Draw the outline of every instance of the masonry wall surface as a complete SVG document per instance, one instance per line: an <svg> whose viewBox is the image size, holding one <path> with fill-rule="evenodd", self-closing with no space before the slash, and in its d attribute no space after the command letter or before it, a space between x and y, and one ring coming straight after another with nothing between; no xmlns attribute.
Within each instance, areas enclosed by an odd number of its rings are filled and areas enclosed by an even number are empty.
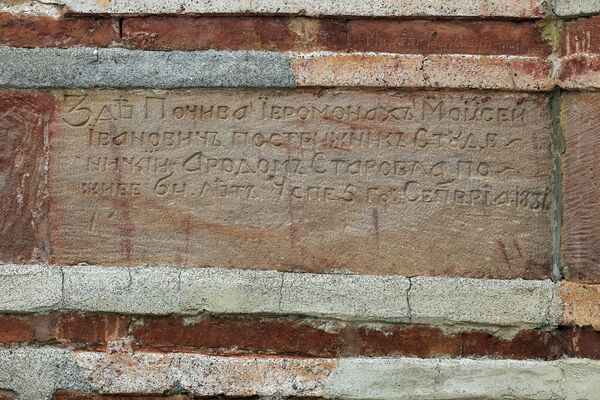
<svg viewBox="0 0 600 400"><path fill-rule="evenodd" d="M594 1L306 1L142 1L0 0L0 400L200 399L547 399L600 400L600 204L597 177L600 129L600 9Z"/></svg>

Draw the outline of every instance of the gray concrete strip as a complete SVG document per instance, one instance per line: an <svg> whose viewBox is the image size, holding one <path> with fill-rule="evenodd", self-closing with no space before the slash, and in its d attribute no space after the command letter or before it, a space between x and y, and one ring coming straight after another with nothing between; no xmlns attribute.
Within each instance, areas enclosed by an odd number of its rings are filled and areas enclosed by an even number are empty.
<svg viewBox="0 0 600 400"><path fill-rule="evenodd" d="M534 327L552 325L556 325L562 313L562 305L556 291L555 284L550 281L502 280L459 278L416 277L411 279L412 284L409 296L413 323L437 325L458 324L480 324L504 326Z"/></svg>
<svg viewBox="0 0 600 400"><path fill-rule="evenodd" d="M561 313L560 299L556 292L556 285L549 281L502 280L455 278L406 278L398 276L291 273L272 271L154 266L128 268L87 265L65 267L8 265L0 267L0 288L13 289L0 296L0 310L7 312L28 312L47 309L150 315L214 313L220 314L295 315L311 316L359 321L404 322L444 326L455 325L530 328L556 325Z"/></svg>
<svg viewBox="0 0 600 400"><path fill-rule="evenodd" d="M342 275L326 274L299 274L285 273L283 281L279 313L288 314L303 314L309 311L310 315L336 317L343 319L352 319L357 318L369 320L408 322L410 318L410 313L407 296L410 285L409 279L398 276Z"/></svg>
<svg viewBox="0 0 600 400"><path fill-rule="evenodd" d="M305 358L274 356L245 356L227 357L188 353L174 353L82 352L56 348L23 347L0 349L0 387L15 391L22 400L49 400L56 389L76 390L86 392L121 394L159 394L175 390L197 396L314 396L326 398L375 400L392 399L430 400L473 399L501 400L508 399L565 400L595 400L600 390L600 360L564 359L554 361L469 359L425 359L398 357Z"/></svg>
<svg viewBox="0 0 600 400"><path fill-rule="evenodd" d="M61 295L62 277L60 268L50 268L39 265L0 265L0 312L31 312L42 311L60 308Z"/></svg>
<svg viewBox="0 0 600 400"><path fill-rule="evenodd" d="M67 49L41 48L28 49L5 47L0 47L0 87L23 88L145 88L230 87L290 87L294 84L289 60L285 55L277 53L249 51L204 51L188 52L174 51L170 52L131 50L119 48L71 48Z"/></svg>
<svg viewBox="0 0 600 400"><path fill-rule="evenodd" d="M142 2L138 0L115 0L106 2L94 0L42 0L41 3L65 6L67 12L72 13L159 14L169 13L186 14L246 14L251 13L274 14L297 14L313 16L327 15L334 16L451 16L539 17L544 13L543 0L456 0L452 1L428 0L380 0L374 1L360 0L350 1L328 0L251 0L225 1L203 0L146 0Z"/></svg>
<svg viewBox="0 0 600 400"><path fill-rule="evenodd" d="M550 0L550 6L554 13L561 17L574 17L595 14L600 14L600 2L597 0Z"/></svg>

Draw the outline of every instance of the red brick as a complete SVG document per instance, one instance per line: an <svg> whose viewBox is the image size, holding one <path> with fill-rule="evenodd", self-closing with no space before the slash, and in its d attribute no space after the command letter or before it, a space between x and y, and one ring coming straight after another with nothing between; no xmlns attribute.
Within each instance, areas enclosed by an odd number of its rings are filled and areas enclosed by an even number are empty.
<svg viewBox="0 0 600 400"><path fill-rule="evenodd" d="M15 393L11 391L5 390L1 390L0 388L0 400L11 400L15 399Z"/></svg>
<svg viewBox="0 0 600 400"><path fill-rule="evenodd" d="M600 359L600 331L592 329L583 329L574 327L576 328L570 328L565 330L563 343L565 355L571 357L577 357L595 359Z"/></svg>
<svg viewBox="0 0 600 400"><path fill-rule="evenodd" d="M469 21L455 22L416 20L359 19L351 21L328 19L265 17L141 17L125 19L123 23L123 37L125 43L146 49L165 49L198 50L202 49L231 50L314 51L320 50L339 51L368 51L397 53L444 54L516 55L544 56L550 54L551 48L543 39L539 28L533 23L520 23L504 21Z"/></svg>
<svg viewBox="0 0 600 400"><path fill-rule="evenodd" d="M108 18L57 18L19 14L0 13L0 44L15 47L60 47L85 46L106 47L119 40L118 21Z"/></svg>
<svg viewBox="0 0 600 400"><path fill-rule="evenodd" d="M26 317L4 315L0 315L0 344L26 343L34 339L34 329L32 325L31 320ZM2 399L1 395L0 399Z"/></svg>
<svg viewBox="0 0 600 400"><path fill-rule="evenodd" d="M32 92L0 91L0 135L2 142L0 149L0 233L0 261L11 262L33 262L48 259L45 191L45 173L44 140L45 131L54 109L54 97L44 92Z"/></svg>
<svg viewBox="0 0 600 400"><path fill-rule="evenodd" d="M318 329L306 324L283 320L237 319L213 318L203 319L195 323L186 323L179 317L167 318L146 318L133 324L131 331L134 339L134 346L140 349L146 349L167 351L191 349L229 353L256 352L265 353L298 354L320 356L334 356L338 354L340 345L340 340L337 335Z"/></svg>
<svg viewBox="0 0 600 400"><path fill-rule="evenodd" d="M567 279L588 282L600 282L600 201L600 186L594 183L600 179L600 93L568 93L563 100L563 117L561 121L566 139L566 148L563 164L564 185L563 196L562 263L564 267L564 274Z"/></svg>
<svg viewBox="0 0 600 400"><path fill-rule="evenodd" d="M104 314L100 315L96 314L64 313L59 316L53 327L54 338L59 342L89 349L94 349L101 350L105 349L109 341L123 339L130 321L129 317L110 314Z"/></svg>
<svg viewBox="0 0 600 400"><path fill-rule="evenodd" d="M561 41L561 55L569 55L587 53L600 53L600 16L581 19L564 23L562 30Z"/></svg>
<svg viewBox="0 0 600 400"><path fill-rule="evenodd" d="M462 333L463 345L460 355L467 356L483 356L493 358L528 359L532 358L543 359L555 359L560 358L563 354L563 339L561 333L557 331L544 331L528 330L521 331L514 337L509 340L504 340L484 331L477 331L470 333Z"/></svg>

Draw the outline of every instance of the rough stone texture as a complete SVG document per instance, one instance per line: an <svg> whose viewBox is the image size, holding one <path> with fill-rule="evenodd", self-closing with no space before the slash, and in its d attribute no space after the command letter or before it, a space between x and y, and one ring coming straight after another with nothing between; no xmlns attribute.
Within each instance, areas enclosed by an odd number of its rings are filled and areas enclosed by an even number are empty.
<svg viewBox="0 0 600 400"><path fill-rule="evenodd" d="M7 288L17 288L23 284L26 290L17 290L18 296L0 297L0 310L7 312L27 312L37 308L47 309L132 314L173 314L207 312L217 314L295 314L359 320L408 321L412 313L414 322L430 323L523 326L556 325L558 296L553 295L555 289L549 281L525 281L436 278L411 278L414 282L409 290L406 278L385 276L358 275L354 276L213 269L179 269L168 267L118 268L91 265L66 267L62 269L55 267L27 266L4 266L2 284ZM487 303L474 299L475 292L489 291ZM433 296L437 292L446 294L443 298ZM490 310L502 310L492 316ZM309 299L311 293L315 293L316 299ZM62 289L63 303L59 304Z"/></svg>
<svg viewBox="0 0 600 400"><path fill-rule="evenodd" d="M548 183L550 167L547 106L544 96L524 94L490 94L423 92L358 92L338 90L236 91L199 90L172 92L140 92L93 91L57 93L62 107L51 137L49 189L52 197L52 259L54 263L132 265L144 263L218 267L318 271L351 271L369 274L434 275L510 278L515 277L541 278L549 275L550 240ZM362 305L349 305L350 315Z"/></svg>
<svg viewBox="0 0 600 400"><path fill-rule="evenodd" d="M592 17L565 22L562 26L561 42L560 45L561 55L566 56L576 54L600 53L600 17Z"/></svg>
<svg viewBox="0 0 600 400"><path fill-rule="evenodd" d="M66 13L161 14L170 13L187 14L225 14L229 13L240 14L296 14L317 16L324 15L342 16L347 15L374 16L484 16L528 17L542 17L545 13L542 0L507 0L503 1L485 0L460 0L449 3L437 0L412 0L399 2L392 0L384 0L373 2L363 0L348 2L329 0L248 0L233 2L202 0L148 0L141 3L136 0L124 0L105 2L93 0L53 0L52 3L66 6Z"/></svg>
<svg viewBox="0 0 600 400"><path fill-rule="evenodd" d="M46 163L44 143L47 138L48 124L54 108L54 97L44 93L21 92L0 90L0 239L0 261L9 262L33 262L47 259L47 214L45 198Z"/></svg>
<svg viewBox="0 0 600 400"><path fill-rule="evenodd" d="M84 393L73 391L60 391L55 394L53 400L193 400L193 397L186 395L143 395L139 396L121 395L107 395ZM209 399L202 399L205 400L220 400L217 398L211 398Z"/></svg>
<svg viewBox="0 0 600 400"><path fill-rule="evenodd" d="M384 399L439 400L482 398L493 400L511 398L576 400L594 399L599 390L600 361L565 359L550 362L536 361L449 359L381 358L291 358L266 356L258 357L221 357L191 354L128 353L113 353L73 352L56 349L24 347L0 350L0 385L16 391L23 400L48 400L57 388L102 394L150 394L165 393L175 389L197 396L273 396L320 396L328 398L363 399Z"/></svg>
<svg viewBox="0 0 600 400"><path fill-rule="evenodd" d="M597 2L597 0L550 0L550 5L552 9L558 16L563 17L568 17L584 15L596 13L600 13L600 3Z"/></svg>
<svg viewBox="0 0 600 400"><path fill-rule="evenodd" d="M326 383L325 396L335 398L360 399L388 399L392 398L417 400L483 398L492 400L509 398L554 399L593 399L600 387L597 380L600 370L597 364L589 364L585 361L567 360L548 363L542 363L534 361L512 361L506 360L493 362L467 359L455 360L450 359L432 360L404 359L358 359L340 359L340 364L329 377ZM585 384L585 379L595 380Z"/></svg>
<svg viewBox="0 0 600 400"><path fill-rule="evenodd" d="M462 54L547 56L551 53L550 45L542 37L540 28L534 23L519 23L504 21L451 21L363 19L354 20L277 17L160 17L125 18L123 22L123 43L145 49L184 50L260 50L283 51L352 51L429 54ZM235 36L229 33L235 29Z"/></svg>
<svg viewBox="0 0 600 400"><path fill-rule="evenodd" d="M590 285L564 281L560 285L560 294L562 299L564 310L561 323L568 325L583 326L590 326L599 331L600 331L600 285Z"/></svg>
<svg viewBox="0 0 600 400"><path fill-rule="evenodd" d="M600 226L597 221L600 216L600 187L594 184L599 178L597 165L600 149L598 142L600 130L600 94L584 94L572 93L563 98L562 123L566 141L566 150L563 163L564 185L563 202L564 206L562 237L562 262L566 278L570 280L593 281L600 281Z"/></svg>
<svg viewBox="0 0 600 400"><path fill-rule="evenodd" d="M292 66L297 86L365 86L388 87L502 89L520 91L541 91L550 90L554 83L552 76L553 65L548 59L531 57L436 55L429 56L413 55L371 54L314 53L316 54L292 54Z"/></svg>
<svg viewBox="0 0 600 400"><path fill-rule="evenodd" d="M159 88L212 86L223 87L288 87L293 84L288 60L284 55L266 52L217 52L213 51L195 52L146 52L115 48L72 48L64 49L46 48L24 49L5 47L0 47L0 86L19 88L61 88L79 87L83 88L104 87L144 87Z"/></svg>
<svg viewBox="0 0 600 400"><path fill-rule="evenodd" d="M68 309L108 312L159 314L166 314L181 309L180 302L180 288L179 273L176 269L167 267L157 268L145 268L127 269L107 268L92 266L78 266L63 269L64 278L63 289L63 295L64 307Z"/></svg>
<svg viewBox="0 0 600 400"><path fill-rule="evenodd" d="M117 20L105 18L96 19L90 18L62 18L58 19L45 16L16 15L7 13L0 13L0 45L20 47L60 47L83 46L93 46L106 47L119 40L119 29Z"/></svg>
<svg viewBox="0 0 600 400"><path fill-rule="evenodd" d="M286 314L304 314L309 309L313 315L326 315L349 319L359 316L369 319L407 322L410 312L406 294L408 293L409 280L402 277L390 277L316 274L284 274L281 290L280 312ZM379 289L376 291L371 290L375 285Z"/></svg>
<svg viewBox="0 0 600 400"><path fill-rule="evenodd" d="M552 281L537 282L522 280L509 281L437 278L418 277L411 279L411 288L409 294L409 301L411 309L411 321L417 323L439 324L482 323L493 325L534 326L554 325L562 313L560 299L555 293Z"/></svg>
<svg viewBox="0 0 600 400"><path fill-rule="evenodd" d="M0 265L0 311L14 311L25 312L42 311L59 306L61 298L61 292L62 278L60 269L56 268L49 268L39 265Z"/></svg>
<svg viewBox="0 0 600 400"><path fill-rule="evenodd" d="M59 17L61 13L60 7L49 3L45 3L41 1L29 0L3 0L0 4L0 12L5 13L10 13L14 15L24 14L33 15Z"/></svg>

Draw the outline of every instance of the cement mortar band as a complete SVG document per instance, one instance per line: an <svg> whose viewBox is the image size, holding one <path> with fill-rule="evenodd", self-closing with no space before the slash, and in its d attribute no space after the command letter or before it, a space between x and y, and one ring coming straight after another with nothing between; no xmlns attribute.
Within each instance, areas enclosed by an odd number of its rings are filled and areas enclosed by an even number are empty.
<svg viewBox="0 0 600 400"><path fill-rule="evenodd" d="M420 359L399 357L349 358L290 358L270 356L253 357L249 356L226 357L179 353L134 353L77 352L56 348L19 347L0 349L0 388L16 391L19 399L36 400L49 400L57 389L88 392L130 394L156 394L177 391L199 396L310 396L341 399L409 399L413 400L452 399L500 399L595 400L600 390L600 361L583 359L563 359L555 361L531 361L468 359Z"/></svg>
<svg viewBox="0 0 600 400"><path fill-rule="evenodd" d="M393 0L380 0L376 2L364 0L348 1L324 0L247 0L235 1L183 0L124 0L104 2L93 0L41 0L34 3L39 12L51 13L60 10L70 13L102 14L106 13L121 14L163 14L167 13L188 14L198 13L238 14L256 13L271 14L294 14L314 16L328 15L333 16L451 16L543 17L544 12L542 0L505 0L501 2L486 0L456 0L452 2L437 0L413 0L400 2ZM17 1L16 5L3 7L8 10L18 10L26 8Z"/></svg>
<svg viewBox="0 0 600 400"><path fill-rule="evenodd" d="M504 280L424 277L409 278L392 276L292 273L273 271L197 268L151 267L127 268L91 266L2 265L0 269L0 312L22 313L67 310L157 315L210 313L229 314L300 315L362 321L382 321L440 325L514 327L531 328L557 325L562 309L556 285L550 281Z"/></svg>
<svg viewBox="0 0 600 400"><path fill-rule="evenodd" d="M430 56L371 53L282 53L259 51L149 51L118 48L35 48L31 49L4 47L0 46L0 87L29 89L36 88L141 88L166 89L204 87L275 87L284 88L322 86L432 88L487 89L523 91L550 91L553 86L551 62L543 58L515 56L468 56L462 55Z"/></svg>

